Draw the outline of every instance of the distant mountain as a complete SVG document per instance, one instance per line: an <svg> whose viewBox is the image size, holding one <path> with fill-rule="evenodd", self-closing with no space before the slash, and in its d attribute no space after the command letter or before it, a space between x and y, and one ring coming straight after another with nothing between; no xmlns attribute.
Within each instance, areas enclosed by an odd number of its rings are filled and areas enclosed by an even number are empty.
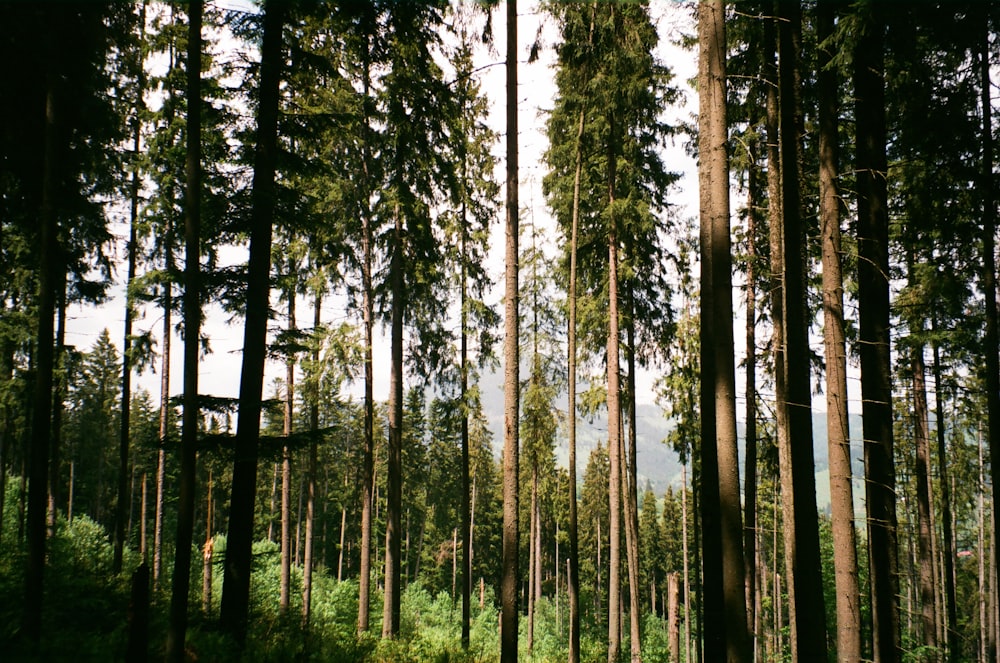
<svg viewBox="0 0 1000 663"><path fill-rule="evenodd" d="M637 451L638 485L640 493L650 487L659 496L664 493L668 485L681 486L681 467L678 456L664 441L674 425L665 417L660 406L644 404L637 406ZM502 375L488 372L480 381L484 412L493 437L493 447L498 458L501 454L503 442L503 400ZM830 501L826 417L826 412L813 412L813 446L816 472L817 506L820 510L829 511ZM581 481L591 452L599 443L607 445L607 414L602 412L592 421L581 417L577 424L577 479ZM851 415L849 424L852 435L852 454L855 483L855 508L863 510L863 470L860 415ZM555 452L557 465L564 468L568 466L568 444L566 424L566 401L564 393L555 405L561 422L557 435ZM743 477L744 443L745 426L741 421L738 426L741 477Z"/></svg>

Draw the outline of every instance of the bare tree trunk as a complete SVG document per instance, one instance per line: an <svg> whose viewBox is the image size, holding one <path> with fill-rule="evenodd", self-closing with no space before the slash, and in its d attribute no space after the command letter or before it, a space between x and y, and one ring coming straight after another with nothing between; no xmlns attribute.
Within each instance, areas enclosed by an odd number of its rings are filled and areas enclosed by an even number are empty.
<svg viewBox="0 0 1000 663"><path fill-rule="evenodd" d="M608 224L608 323L606 363L607 373L608 447L610 465L609 484L609 504L610 508L609 525L609 576L608 663L617 663L620 655L621 639L620 621L621 591L620 571L622 499L622 488L627 479L623 474L622 462L623 456L621 433L621 396L619 355L618 246L616 219L611 219ZM613 142L609 142L608 175L608 210L614 206L615 158Z"/></svg>
<svg viewBox="0 0 1000 663"><path fill-rule="evenodd" d="M691 596L690 589L688 539L688 512L687 501L688 497L687 476L687 461L682 466L682 557L684 609L684 640L685 662L690 663L692 659L691 653Z"/></svg>
<svg viewBox="0 0 1000 663"><path fill-rule="evenodd" d="M576 404L577 368L576 328L577 304L577 252L579 229L581 178L582 174L582 138L585 120L585 110L580 109L575 150L575 164L570 255L570 270L568 292L568 329L567 342L568 364L568 463L569 485L569 561L568 576L569 626L568 663L579 663L580 655L579 574L578 538L576 432L577 414Z"/></svg>
<svg viewBox="0 0 1000 663"><path fill-rule="evenodd" d="M138 159L140 151L141 131L141 121L139 115L142 105L144 82L140 73L134 109L133 158L130 197L130 229L127 250L127 271L123 338L119 444L119 475L115 523L112 571L117 574L122 571L123 556L126 534L125 519L125 507L128 491L127 479L128 469L132 363L131 352L132 328L135 313L131 290L136 274L136 265L138 244L137 231L139 212L140 180ZM140 29L144 28L145 14L145 3L141 5ZM142 71L141 60L138 70Z"/></svg>
<svg viewBox="0 0 1000 663"><path fill-rule="evenodd" d="M834 55L829 47L821 47L819 72L820 210L822 253L822 277L828 449L837 623L837 653L840 660L855 661L861 660L861 620L849 426L846 369L846 354L839 193L837 189L838 166L838 80L836 72L829 65ZM834 24L833 2L825 0L817 8L818 39L823 43L832 35Z"/></svg>
<svg viewBox="0 0 1000 663"><path fill-rule="evenodd" d="M369 632L370 603L372 517L374 472L373 323L374 316L372 275L373 257L373 231L370 211L365 204L362 215L362 309L364 332L364 444L362 478L361 531L359 585L358 633ZM364 125L363 164L366 187L370 184L371 173L369 168L370 150L369 141L370 93L370 42L364 54L363 69L363 94L365 121Z"/></svg>
<svg viewBox="0 0 1000 663"><path fill-rule="evenodd" d="M936 600L936 582L934 568L931 511L933 500L930 477L930 455L928 411L925 377L926 370L923 354L923 342L918 342L911 350L911 359L916 455L914 478L916 485L919 584L921 619L924 644L933 650L938 648Z"/></svg>
<svg viewBox="0 0 1000 663"><path fill-rule="evenodd" d="M872 5L863 15L854 55L856 138L856 171L858 175L859 318L862 397L871 580L874 657L875 663L888 663L900 660L897 560L897 535L892 423L888 265L888 218L887 214L884 81L884 26L879 5Z"/></svg>
<svg viewBox="0 0 1000 663"><path fill-rule="evenodd" d="M518 613L517 599L519 542L518 529L519 382L518 313L518 229L519 223L518 182L517 55L517 0L507 0L506 13L507 32L506 49L506 155L507 173L506 182L505 265L504 416L502 560L501 583L501 663L517 663Z"/></svg>
<svg viewBox="0 0 1000 663"><path fill-rule="evenodd" d="M630 609L630 651L632 663L638 663L641 659L641 639L640 628L641 616L638 545L639 547L636 462L637 458L636 439L635 354L634 317L630 307L626 329L626 352L628 367L627 383L626 387L629 428L627 457L623 447L623 489L626 542L626 551L629 587Z"/></svg>
<svg viewBox="0 0 1000 663"><path fill-rule="evenodd" d="M169 435L170 413L169 396L170 380L170 357L172 330L171 318L172 304L172 287L169 279L163 286L163 324L161 344L162 350L161 365L159 423L154 515L153 568L153 588L157 589L162 569L162 551L166 472L166 447ZM166 232L166 270L172 273L172 228L168 218Z"/></svg>
<svg viewBox="0 0 1000 663"><path fill-rule="evenodd" d="M537 459L532 458L532 464L529 527L529 558L527 616L528 620L527 645L529 656L532 652L534 641L534 617L537 592L538 562L537 553L538 525L537 513L538 501L538 472Z"/></svg>
<svg viewBox="0 0 1000 663"><path fill-rule="evenodd" d="M142 558L142 563L148 563L147 552L148 554L147 541L147 473L143 471L141 477L141 498L140 509L141 513L140 518L140 554Z"/></svg>
<svg viewBox="0 0 1000 663"><path fill-rule="evenodd" d="M291 452L287 443L283 446L282 459L281 519L281 558L279 600L279 611L282 616L288 613L290 600L291 552L291 538L290 534L291 520ZM295 359L291 352L286 360L285 392L283 434L287 439L293 431ZM288 298L288 313L287 328L290 332L296 328L295 309L295 287L290 285L286 294Z"/></svg>
<svg viewBox="0 0 1000 663"><path fill-rule="evenodd" d="M211 614L212 592L212 571L213 545L212 531L213 527L213 501L212 496L213 480L211 468L208 476L206 506L206 536L203 548L203 575L202 598L202 611L207 616Z"/></svg>
<svg viewBox="0 0 1000 663"><path fill-rule="evenodd" d="M182 431L180 449L180 472L175 555L165 659L170 663L180 663L184 660L193 529L196 485L196 451L199 415L198 394L198 367L201 319L200 227L201 167L201 32L203 0L191 0L188 10L189 18L187 67L187 144L185 210L185 261L184 324L185 328Z"/></svg>
<svg viewBox="0 0 1000 663"><path fill-rule="evenodd" d="M403 252L405 240L402 216L398 204L395 210L395 226L389 272L391 291L391 370L389 397L389 432L387 462L388 473L387 489L384 598L382 638L392 638L396 636L399 629L400 601L402 477L403 373L403 315L405 295L403 271L405 267Z"/></svg>
<svg viewBox="0 0 1000 663"><path fill-rule="evenodd" d="M56 290L62 269L59 258L58 220L56 210L57 147L61 120L57 90L57 74L55 64L59 51L56 35L46 35L50 53L46 66L46 89L42 188L39 219L39 248L37 320L34 391L30 444L26 455L30 457L26 530L28 547L25 571L25 589L21 628L31 643L38 643L41 635L47 526L46 520L54 363L54 319L56 304Z"/></svg>
<svg viewBox="0 0 1000 663"><path fill-rule="evenodd" d="M948 661L954 663L958 660L960 643L958 639L954 555L951 501L944 417L944 401L939 345L936 340L933 345L933 369L935 385L935 401L937 456L939 479L939 490L941 506L944 572L944 599L946 620L945 625L948 648ZM932 321L932 331L937 332L936 316Z"/></svg>
<svg viewBox="0 0 1000 663"><path fill-rule="evenodd" d="M744 513L744 557L748 627L755 648L758 637L756 622L756 554L757 468L756 362L756 276L757 190L759 175L756 154L751 154L749 164L747 210L747 230L746 320L745 399L745 472L743 509Z"/></svg>
<svg viewBox="0 0 1000 663"><path fill-rule="evenodd" d="M64 396L68 385L65 373L65 345L67 292L65 276L60 276L57 288L57 314L54 365L52 407L52 417L50 439L50 456L47 519L47 537L54 536L57 518L57 505L60 497L61 467L62 428L64 407Z"/></svg>
<svg viewBox="0 0 1000 663"><path fill-rule="evenodd" d="M711 277L702 281L702 291L709 290L708 305L702 310L703 357L712 357L707 365L703 360L702 405L703 438L702 479L704 489L703 522L717 525L704 527L705 626L713 631L705 634L705 656L708 661L749 662L751 651L747 622L740 505L739 466L735 410L735 381L729 204L729 172L727 151L725 45L725 7L720 0L709 0L698 5L699 57L699 173L703 270L707 269ZM714 457L707 453L707 447L714 447ZM716 574L719 579L707 584Z"/></svg>
<svg viewBox="0 0 1000 663"><path fill-rule="evenodd" d="M303 573L302 618L305 627L309 624L311 608L312 576L314 561L315 528L316 479L318 468L317 441L315 437L319 428L319 378L317 374L313 381L310 408L310 430L313 434L309 444L307 475L307 497L305 543ZM322 288L318 287L315 294L314 305L313 333L317 334L321 324ZM318 371L320 351L318 341L314 348L312 357L314 369Z"/></svg>

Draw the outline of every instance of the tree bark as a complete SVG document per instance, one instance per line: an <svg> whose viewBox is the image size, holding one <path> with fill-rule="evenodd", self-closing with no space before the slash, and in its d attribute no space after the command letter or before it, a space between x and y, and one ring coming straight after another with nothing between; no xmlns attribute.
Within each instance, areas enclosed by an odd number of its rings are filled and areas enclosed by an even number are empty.
<svg viewBox="0 0 1000 663"><path fill-rule="evenodd" d="M279 597L279 612L283 615L287 614L290 602L291 550L291 451L286 441L282 451L281 527L281 559ZM293 428L295 363L293 354L289 354L286 360L285 392L283 434L287 438L292 434ZM295 288L290 286L287 293L288 299L288 331L294 330L296 325L295 316Z"/></svg>
<svg viewBox="0 0 1000 663"><path fill-rule="evenodd" d="M370 600L372 516L374 471L373 325L374 318L372 272L373 256L373 234L371 214L366 200L362 214L362 309L364 331L364 444L362 475L361 531L360 554L358 624L358 633L369 632ZM369 107L371 103L370 96L370 44L364 54L363 69L364 133L363 156L364 180L367 189L370 183Z"/></svg>
<svg viewBox="0 0 1000 663"><path fill-rule="evenodd" d="M401 577L402 447L403 401L403 311L405 305L404 268L404 252L405 233L401 213L397 204L395 212L394 246L390 261L391 311L391 373L389 395L389 433L387 459L388 478L387 484L385 570L382 638L394 638L399 631Z"/></svg>
<svg viewBox="0 0 1000 663"><path fill-rule="evenodd" d="M315 374L312 389L310 407L310 430L313 434L309 444L307 474L307 499L305 543L303 573L302 615L303 625L308 628L311 611L312 577L314 563L315 529L316 480L318 469L318 454L316 434L319 429L319 373L320 350L318 340L314 346L312 358ZM314 302L313 334L318 334L321 322L322 287L317 287Z"/></svg>
<svg viewBox="0 0 1000 663"><path fill-rule="evenodd" d="M575 163L570 254L570 269L568 291L568 326L567 343L568 365L567 371L568 413L569 522L568 526L569 546L569 563L567 583L569 608L569 628L568 663L579 663L580 655L579 573L577 493L576 425L577 421L576 395L577 379L577 340L576 335L577 319L577 255L579 228L581 179L582 173L582 139L585 123L585 111L582 107L579 114L575 152Z"/></svg>
<svg viewBox="0 0 1000 663"><path fill-rule="evenodd" d="M144 79L140 72L134 106L133 159L130 192L130 228L127 249L127 272L123 337L121 394L119 440L119 474L112 570L116 574L121 572L126 533L125 522L126 516L124 507L128 490L127 481L129 446L129 432L131 405L131 378L132 370L131 343L134 308L131 293L131 287L136 275L137 245L137 228L139 213L140 179L138 162L141 139L141 120L139 114L142 107L142 96L144 89ZM145 5L141 4L140 30L144 29L145 15ZM142 71L141 54L138 69Z"/></svg>
<svg viewBox="0 0 1000 663"><path fill-rule="evenodd" d="M54 364L54 323L56 288L61 270L56 205L57 153L60 128L57 61L60 53L58 34L47 35L49 57L45 64L46 88L43 154L42 188L39 215L39 253L37 303L38 326L36 336L32 420L29 453L28 507L26 525L28 548L25 571L25 591L22 618L22 630L30 642L38 644L41 636L46 540L47 490Z"/></svg>
<svg viewBox="0 0 1000 663"><path fill-rule="evenodd" d="M717 0L699 3L699 172L703 269L711 270L707 285L703 277L702 291L710 290L709 306L702 309L703 335L707 323L712 330L707 339L703 336L702 479L706 488L702 523L717 523L704 528L705 550L705 613L706 635L705 656L707 660L737 662L749 661L752 653L748 636L742 541L735 405L735 369L732 319L733 309L732 292L726 109L725 37L724 4ZM705 450L714 447L714 457ZM719 576L709 587L710 577Z"/></svg>
<svg viewBox="0 0 1000 663"><path fill-rule="evenodd" d="M884 24L878 2L862 7L861 22L854 54L855 112L857 125L856 170L858 175L859 319L863 427L873 628L873 654L876 663L888 663L900 660L896 517L891 392L888 230L886 177L886 143L884 81Z"/></svg>
<svg viewBox="0 0 1000 663"><path fill-rule="evenodd" d="M628 477L623 475L623 453L621 435L621 393L619 360L620 352L619 343L618 254L616 221L613 215L608 224L608 326L606 360L607 377L608 447L610 468L609 481L609 558L608 663L617 663L620 655L621 637L620 625L621 585L620 576L622 497L622 489ZM608 166L608 208L612 209L615 202L614 184L616 156L612 139L609 143Z"/></svg>
<svg viewBox="0 0 1000 663"><path fill-rule="evenodd" d="M808 335L809 322L806 307L806 247L800 200L799 155L796 117L799 111L798 79L799 53L798 44L801 39L801 8L796 0L782 0L779 21L779 91L781 98L781 128L782 193L784 260L784 291L787 405L778 404L787 408L789 475L782 475L782 488L786 518L786 541L791 543L789 590L792 604L792 652L804 660L822 660L826 654L826 631L815 485Z"/></svg>
<svg viewBox="0 0 1000 663"><path fill-rule="evenodd" d="M849 426L846 369L846 352L839 192L836 184L839 175L838 154L838 76L830 66L833 54L829 47L821 47L818 71L819 119L819 168L823 307L828 449L831 501L831 525L833 541L836 605L837 655L843 661L857 661L861 659L861 620ZM817 5L817 37L822 45L834 32L834 1L825 0Z"/></svg>
<svg viewBox="0 0 1000 663"><path fill-rule="evenodd" d="M247 633L253 528L264 367L266 358L270 284L270 258L276 187L275 180L281 63L282 3L271 0L265 3L261 55L261 72L253 182L249 259L248 263L245 328L231 499L220 621L224 630L232 634L240 648L244 645Z"/></svg>
<svg viewBox="0 0 1000 663"><path fill-rule="evenodd" d="M502 561L501 580L501 663L517 663L518 605L517 601L519 540L518 523L519 369L518 329L519 325L518 300L518 237L519 217L518 190L517 41L517 0L506 0L506 167L505 273L504 406L503 489Z"/></svg>
<svg viewBox="0 0 1000 663"><path fill-rule="evenodd" d="M944 581L945 630L948 649L948 661L954 663L958 660L960 644L958 638L954 554L951 499L944 418L944 408L941 363L938 343L935 339L933 346L933 371L935 386L935 404L937 455L939 482L939 492L941 504L942 536L943 541L942 550ZM932 329L936 339L937 325L936 318L932 318Z"/></svg>
<svg viewBox="0 0 1000 663"><path fill-rule="evenodd" d="M196 449L200 414L198 400L198 369L201 315L201 272L200 268L201 186L201 36L203 0L192 0L189 6L187 73L187 140L185 210L184 324L185 328L182 431L180 449L180 468L175 557L165 658L170 663L179 663L185 659L185 647L196 485Z"/></svg>

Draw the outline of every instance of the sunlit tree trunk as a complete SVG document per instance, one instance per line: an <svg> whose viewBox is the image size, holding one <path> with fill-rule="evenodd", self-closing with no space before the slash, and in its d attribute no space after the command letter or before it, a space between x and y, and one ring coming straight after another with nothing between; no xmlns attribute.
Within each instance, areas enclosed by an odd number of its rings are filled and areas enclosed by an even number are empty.
<svg viewBox="0 0 1000 663"><path fill-rule="evenodd" d="M854 507L848 414L846 356L839 193L837 188L838 166L838 75L829 65L834 54L829 46L820 50L819 83L819 166L823 317L826 370L826 405L831 504L831 527L833 536L836 615L837 653L840 660L857 661L861 659L861 620ZM823 0L817 7L818 39L823 43L832 35L834 26L833 1Z"/></svg>

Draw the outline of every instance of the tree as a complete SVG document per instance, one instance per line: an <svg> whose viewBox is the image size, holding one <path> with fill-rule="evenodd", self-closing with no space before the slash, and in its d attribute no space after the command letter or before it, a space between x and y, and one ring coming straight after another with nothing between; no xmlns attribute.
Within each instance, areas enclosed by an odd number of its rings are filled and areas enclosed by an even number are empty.
<svg viewBox="0 0 1000 663"><path fill-rule="evenodd" d="M517 0L506 0L506 183L504 317L505 321L504 360L504 433L503 456L503 514L500 635L501 641L501 663L517 663L518 605L517 600L519 540L518 524L519 370L518 253L519 219L518 191L517 46Z"/></svg>
<svg viewBox="0 0 1000 663"><path fill-rule="evenodd" d="M888 221L886 179L886 141L883 66L884 21L881 7L873 2L858 7L858 37L853 54L856 130L856 168L858 184L858 292L863 426L872 606L874 658L881 663L900 660L896 520L890 364Z"/></svg>
<svg viewBox="0 0 1000 663"><path fill-rule="evenodd" d="M723 3L702 2L698 7L699 65L699 184L701 212L702 300L702 477L704 533L705 625L713 630L705 636L705 655L708 660L749 661L751 653L747 629L741 518L739 507L739 476L736 436L730 253L728 174L725 79L725 24Z"/></svg>
<svg viewBox="0 0 1000 663"><path fill-rule="evenodd" d="M788 473L782 473L782 499L785 504L786 542L793 541L786 564L789 569L793 655L815 661L826 654L825 610L821 609L823 599L814 466L813 460L811 395L809 370L808 321L806 309L805 264L805 236L801 217L798 130L799 44L801 40L801 10L796 2L782 2L779 7L779 61L780 131L784 273L785 377L787 401L778 403L778 407L786 408Z"/></svg>
<svg viewBox="0 0 1000 663"><path fill-rule="evenodd" d="M257 124L257 133L252 191L252 209L250 223L250 248L247 277L246 317L233 475L229 525L220 621L241 646L245 643L249 602L254 504L255 500L264 368L267 346L267 323L269 315L270 265L273 217L275 205L275 178L280 85L282 68L282 47L283 5L277 2L268 2L264 9Z"/></svg>
<svg viewBox="0 0 1000 663"><path fill-rule="evenodd" d="M193 530L196 471L196 450L199 414L198 393L198 369L201 311L201 162L200 142L201 130L201 31L203 6L201 0L192 0L188 9L187 92L187 144L185 168L186 186L184 204L185 214L184 327L185 331L183 393L183 412L180 457L180 472L176 543L169 623L166 647L166 658L171 663L178 663L184 659L186 632L191 549Z"/></svg>
<svg viewBox="0 0 1000 663"><path fill-rule="evenodd" d="M837 655L845 660L859 660L861 656L861 619L856 538L854 523L853 475L851 461L848 419L847 372L839 192L837 186L838 166L837 73L832 68L833 46L830 42L833 32L835 2L825 1L817 5L817 38L820 44L820 60L818 64L820 187L820 214L822 245L822 281L828 447L837 624Z"/></svg>

